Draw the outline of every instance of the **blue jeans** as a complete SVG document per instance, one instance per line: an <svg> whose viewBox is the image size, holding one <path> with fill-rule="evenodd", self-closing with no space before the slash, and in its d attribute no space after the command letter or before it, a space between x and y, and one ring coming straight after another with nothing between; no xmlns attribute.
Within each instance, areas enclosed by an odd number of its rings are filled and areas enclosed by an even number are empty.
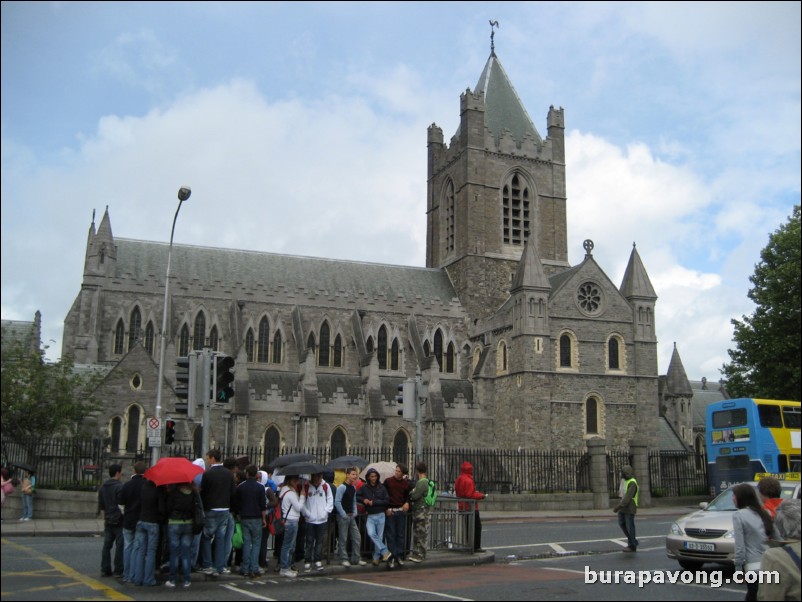
<svg viewBox="0 0 802 602"><path fill-rule="evenodd" d="M176 583L179 565L183 576L183 583L191 583L191 550L194 535L191 522L189 523L172 523L168 524L168 529L170 556L169 564L170 576L170 581Z"/></svg>
<svg viewBox="0 0 802 602"><path fill-rule="evenodd" d="M228 547L226 544L226 538L228 522L231 517L229 510L221 511L206 510L201 542L202 568L207 568L212 567L220 574L228 559L225 551L230 548L230 540ZM214 540L214 555L212 552L212 540Z"/></svg>
<svg viewBox="0 0 802 602"><path fill-rule="evenodd" d="M32 519L33 511L33 495L22 494L23 508L23 513L22 518Z"/></svg>
<svg viewBox="0 0 802 602"><path fill-rule="evenodd" d="M385 528L387 544L390 551L397 557L403 559L406 551L405 541L406 529L406 513L401 511L396 511L386 518Z"/></svg>
<svg viewBox="0 0 802 602"><path fill-rule="evenodd" d="M140 521L137 524L135 533L133 555L133 568L134 572L133 583L136 585L141 585L152 586L156 585L155 573L156 553L159 541L159 524Z"/></svg>
<svg viewBox="0 0 802 602"><path fill-rule="evenodd" d="M121 525L115 526L109 526L107 523L104 527L104 542L101 555L101 573L105 575L111 574L118 575L123 575L123 530ZM112 572L111 550L115 546L113 570Z"/></svg>
<svg viewBox="0 0 802 602"><path fill-rule="evenodd" d="M240 520L243 538L242 557L240 572L245 575L259 572L259 555L262 536L262 518L244 518Z"/></svg>
<svg viewBox="0 0 802 602"><path fill-rule="evenodd" d="M133 582L134 575L133 560L133 554L135 535L135 529L129 529L123 528L123 582Z"/></svg>
<svg viewBox="0 0 802 602"><path fill-rule="evenodd" d="M618 515L618 522L620 527L627 538L629 547L634 550L636 549L639 543L636 538L635 521L635 515L619 512Z"/></svg>
<svg viewBox="0 0 802 602"><path fill-rule="evenodd" d="M286 521L283 542L280 555L280 569L290 569L294 558L295 544L298 531L298 521L292 522Z"/></svg>
<svg viewBox="0 0 802 602"><path fill-rule="evenodd" d="M305 527L306 531L305 536L305 563L311 563L318 561L322 561L322 551L327 523L315 524L307 522Z"/></svg>
<svg viewBox="0 0 802 602"><path fill-rule="evenodd" d="M347 516L343 517L337 514L338 536L338 556L341 561L349 560L347 544L349 537L351 541L351 554L350 561L355 564L360 560L361 536L356 518Z"/></svg>
<svg viewBox="0 0 802 602"><path fill-rule="evenodd" d="M375 560L385 555L389 551L383 540L385 521L385 516L383 513L367 514L366 532L368 536L374 544L373 559Z"/></svg>

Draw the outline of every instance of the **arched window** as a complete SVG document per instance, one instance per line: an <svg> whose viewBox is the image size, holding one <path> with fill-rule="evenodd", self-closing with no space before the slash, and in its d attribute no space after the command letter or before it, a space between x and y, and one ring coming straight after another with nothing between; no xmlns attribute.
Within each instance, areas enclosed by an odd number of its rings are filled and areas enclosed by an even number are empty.
<svg viewBox="0 0 802 602"><path fill-rule="evenodd" d="M321 326L320 335L320 346L318 356L318 365L328 367L330 364L330 328L327 320L325 320Z"/></svg>
<svg viewBox="0 0 802 602"><path fill-rule="evenodd" d="M455 373L455 349L453 343L449 343L447 348L446 357L446 373Z"/></svg>
<svg viewBox="0 0 802 602"><path fill-rule="evenodd" d="M445 192L445 209L446 213L445 218L445 255L447 256L455 250L455 194L453 182L449 179Z"/></svg>
<svg viewBox="0 0 802 602"><path fill-rule="evenodd" d="M560 355L560 367L572 367L571 337L564 333L560 338L560 345L559 349Z"/></svg>
<svg viewBox="0 0 802 602"><path fill-rule="evenodd" d="M508 369L507 347L506 342L503 340L499 342L497 349L497 373L506 373Z"/></svg>
<svg viewBox="0 0 802 602"><path fill-rule="evenodd" d="M373 352L374 348L374 341L372 336L369 336L366 342L366 350L368 354Z"/></svg>
<svg viewBox="0 0 802 602"><path fill-rule="evenodd" d="M281 438L278 429L274 426L270 426L266 431L264 436L263 445L264 454L263 456L264 464L268 464L274 460L280 455L281 447Z"/></svg>
<svg viewBox="0 0 802 602"><path fill-rule="evenodd" d="M117 323L115 330L114 347L114 353L120 355L124 353L124 347L125 333L124 324L121 318Z"/></svg>
<svg viewBox="0 0 802 602"><path fill-rule="evenodd" d="M481 357L481 351L482 351L481 347L477 346L474 350L473 352L472 365L472 371L475 371L477 367Z"/></svg>
<svg viewBox="0 0 802 602"><path fill-rule="evenodd" d="M269 323L266 317L263 317L259 325L259 333L257 347L257 362L262 363L267 363L269 356Z"/></svg>
<svg viewBox="0 0 802 602"><path fill-rule="evenodd" d="M188 326L185 323L180 332L179 345L179 356L187 356L189 351L190 335Z"/></svg>
<svg viewBox="0 0 802 602"><path fill-rule="evenodd" d="M248 362L254 362L254 344L255 340L253 330L252 328L249 328L246 334L245 343L246 356Z"/></svg>
<svg viewBox="0 0 802 602"><path fill-rule="evenodd" d="M392 453L393 461L400 463L409 464L409 457L410 453L409 450L410 444L408 435L402 428L396 432L393 441L393 449Z"/></svg>
<svg viewBox="0 0 802 602"><path fill-rule="evenodd" d="M314 333L310 333L307 340L307 350L312 350L314 354L315 353L316 347L316 341Z"/></svg>
<svg viewBox="0 0 802 602"><path fill-rule="evenodd" d="M135 307L131 313L129 327L129 337L128 352L132 349L139 339L141 328L141 315L138 307Z"/></svg>
<svg viewBox="0 0 802 602"><path fill-rule="evenodd" d="M431 346L428 340L425 340L423 346L424 356L427 357L431 355Z"/></svg>
<svg viewBox="0 0 802 602"><path fill-rule="evenodd" d="M214 351L219 351L219 338L218 329L216 325L211 328L209 339L209 347Z"/></svg>
<svg viewBox="0 0 802 602"><path fill-rule="evenodd" d="M611 337L608 342L608 368L612 370L617 370L620 368L619 357L619 340L615 337Z"/></svg>
<svg viewBox="0 0 802 602"><path fill-rule="evenodd" d="M140 418L141 416L139 405L131 405L128 410L128 423L126 449L126 453L138 453L139 441Z"/></svg>
<svg viewBox="0 0 802 602"><path fill-rule="evenodd" d="M377 339L378 343L377 354L378 357L379 369L383 370L387 370L387 360L388 350L387 329L383 324L379 329Z"/></svg>
<svg viewBox="0 0 802 602"><path fill-rule="evenodd" d="M110 427L111 447L111 453L119 453L121 446L122 420L119 416L112 418Z"/></svg>
<svg viewBox="0 0 802 602"><path fill-rule="evenodd" d="M443 338L442 331L438 328L435 333L434 338L434 355L438 363L439 369L442 373L443 369Z"/></svg>
<svg viewBox="0 0 802 602"><path fill-rule="evenodd" d="M390 354L390 370L399 370L399 360L400 352L398 338L394 338L392 344Z"/></svg>
<svg viewBox="0 0 802 602"><path fill-rule="evenodd" d="M331 458L337 458L347 454L347 438L343 429L337 426L332 433L330 441L330 454Z"/></svg>
<svg viewBox="0 0 802 602"><path fill-rule="evenodd" d="M505 183L502 190L503 214L503 243L513 245L523 245L530 231L530 191L524 180L517 174L513 174L510 180Z"/></svg>
<svg viewBox="0 0 802 602"><path fill-rule="evenodd" d="M591 435L599 434L599 413L598 400L594 397L590 397L586 400L585 409L585 426L586 434Z"/></svg>
<svg viewBox="0 0 802 602"><path fill-rule="evenodd" d="M274 335L273 344L273 363L278 364L282 363L282 336L280 330L277 329Z"/></svg>
<svg viewBox="0 0 802 602"><path fill-rule="evenodd" d="M145 348L148 354L152 356L154 349L154 343L155 335L153 323L149 321L146 328L145 333Z"/></svg>
<svg viewBox="0 0 802 602"><path fill-rule="evenodd" d="M338 334L335 338L333 349L333 367L342 367L343 363L342 352L343 352L342 337Z"/></svg>
<svg viewBox="0 0 802 602"><path fill-rule="evenodd" d="M200 311L196 317L194 325L193 340L193 350L200 350L204 348L205 342L205 325L206 325L204 312Z"/></svg>

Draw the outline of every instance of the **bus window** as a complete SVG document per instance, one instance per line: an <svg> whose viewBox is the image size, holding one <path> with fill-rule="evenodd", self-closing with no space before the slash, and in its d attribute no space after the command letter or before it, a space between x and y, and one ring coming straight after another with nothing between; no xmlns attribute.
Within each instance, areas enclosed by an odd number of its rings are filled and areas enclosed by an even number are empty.
<svg viewBox="0 0 802 602"><path fill-rule="evenodd" d="M783 426L782 419L779 406L773 405L760 404L757 406L759 417L761 427L772 428L782 428Z"/></svg>
<svg viewBox="0 0 802 602"><path fill-rule="evenodd" d="M782 408L783 412L783 418L785 423L785 427L791 429L798 429L802 427L802 407L798 406L785 406Z"/></svg>
<svg viewBox="0 0 802 602"><path fill-rule="evenodd" d="M733 470L748 469L750 465L749 456L747 455L736 455L732 456L721 456L717 457L715 462L716 468L723 471L728 470Z"/></svg>
<svg viewBox="0 0 802 602"><path fill-rule="evenodd" d="M712 419L712 425L714 429L727 428L737 426L743 426L747 424L747 412L745 408L736 408L736 409L713 412Z"/></svg>
<svg viewBox="0 0 802 602"><path fill-rule="evenodd" d="M778 457L777 467L777 471L781 473L785 473L789 471L788 464L788 458L786 455L780 454Z"/></svg>

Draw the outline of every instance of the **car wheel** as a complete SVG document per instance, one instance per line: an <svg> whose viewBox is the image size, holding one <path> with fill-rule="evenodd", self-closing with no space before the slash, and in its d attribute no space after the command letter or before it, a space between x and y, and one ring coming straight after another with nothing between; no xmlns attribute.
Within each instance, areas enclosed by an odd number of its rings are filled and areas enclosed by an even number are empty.
<svg viewBox="0 0 802 602"><path fill-rule="evenodd" d="M680 560L679 565L684 569L693 571L699 569L703 566L703 562L684 560Z"/></svg>

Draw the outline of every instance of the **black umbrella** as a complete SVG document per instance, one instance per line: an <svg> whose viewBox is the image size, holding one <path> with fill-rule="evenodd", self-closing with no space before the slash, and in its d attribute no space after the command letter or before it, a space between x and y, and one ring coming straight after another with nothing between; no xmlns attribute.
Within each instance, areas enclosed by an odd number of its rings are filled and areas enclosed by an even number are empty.
<svg viewBox="0 0 802 602"><path fill-rule="evenodd" d="M275 474L287 476L288 475L316 474L325 472L325 468L323 465L309 461L305 461L303 462L296 462L277 469Z"/></svg>
<svg viewBox="0 0 802 602"><path fill-rule="evenodd" d="M30 472L35 472L34 468L33 468L28 464L21 462L10 462L9 465L13 467L19 468Z"/></svg>
<svg viewBox="0 0 802 602"><path fill-rule="evenodd" d="M278 457L269 463L269 466L276 469L298 462L314 462L317 460L313 455L305 453L292 453L290 454L286 454Z"/></svg>
<svg viewBox="0 0 802 602"><path fill-rule="evenodd" d="M370 462L368 460L360 456L350 455L344 455L346 456L341 456L330 461L326 466L326 468L333 471L338 469L345 470L352 467L356 467L360 470L367 466Z"/></svg>

